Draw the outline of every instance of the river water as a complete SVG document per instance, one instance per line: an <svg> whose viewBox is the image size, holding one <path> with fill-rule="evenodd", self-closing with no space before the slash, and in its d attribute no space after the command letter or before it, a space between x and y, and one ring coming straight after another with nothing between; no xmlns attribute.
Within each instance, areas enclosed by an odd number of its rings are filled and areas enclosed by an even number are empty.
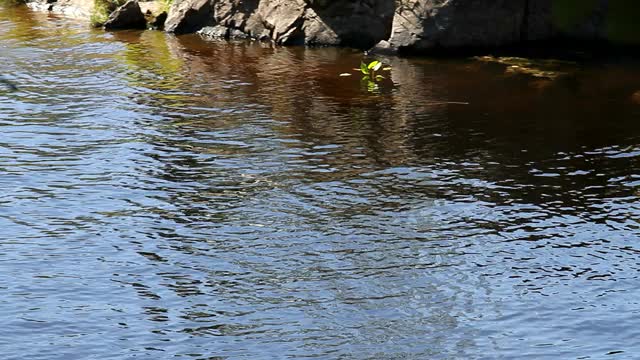
<svg viewBox="0 0 640 360"><path fill-rule="evenodd" d="M260 44L212 42L193 36L174 37L160 32L106 32L90 29L83 23L16 8L0 8L0 63L3 78L18 88L0 82L0 349L3 359L567 359L639 358L640 348L640 61L618 58L572 62L499 58L420 59L384 58L392 68L379 83L364 82L354 71L363 55L356 50L284 48Z"/></svg>

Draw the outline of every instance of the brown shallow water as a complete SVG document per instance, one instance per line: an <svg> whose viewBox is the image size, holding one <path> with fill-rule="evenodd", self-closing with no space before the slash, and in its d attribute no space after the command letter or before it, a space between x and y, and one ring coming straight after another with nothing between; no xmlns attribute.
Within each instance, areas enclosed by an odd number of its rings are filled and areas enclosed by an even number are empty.
<svg viewBox="0 0 640 360"><path fill-rule="evenodd" d="M3 77L18 87L17 92L0 83L0 349L4 359L298 359L633 359L640 356L640 120L640 61L616 58L579 63L516 59L384 59L393 68L378 85L361 82L359 76L338 77L358 65L363 55L354 50L281 48L260 44L207 42L196 36L173 37L159 32L104 32L91 30L81 23L17 9L0 8L0 61Z"/></svg>

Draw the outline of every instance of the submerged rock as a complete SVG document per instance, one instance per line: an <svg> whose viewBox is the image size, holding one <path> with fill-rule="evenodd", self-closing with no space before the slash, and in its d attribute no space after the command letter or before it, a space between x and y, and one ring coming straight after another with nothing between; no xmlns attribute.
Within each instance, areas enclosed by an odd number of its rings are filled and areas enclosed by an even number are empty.
<svg viewBox="0 0 640 360"><path fill-rule="evenodd" d="M144 15L142 12L137 0L129 0L110 14L107 20L103 25L105 29L144 29L146 26L146 20Z"/></svg>
<svg viewBox="0 0 640 360"><path fill-rule="evenodd" d="M214 38L236 40L240 40L250 38L247 34L237 29L230 28L225 26L218 25L211 27L205 27L199 30L197 33L202 36L210 38Z"/></svg>

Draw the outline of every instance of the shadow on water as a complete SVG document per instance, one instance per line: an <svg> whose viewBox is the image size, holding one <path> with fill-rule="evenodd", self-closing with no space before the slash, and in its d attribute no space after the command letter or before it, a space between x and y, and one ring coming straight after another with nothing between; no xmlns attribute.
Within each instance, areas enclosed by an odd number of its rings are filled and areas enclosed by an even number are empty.
<svg viewBox="0 0 640 360"><path fill-rule="evenodd" d="M342 49L281 48L265 44L206 42L196 36L175 37L158 32L96 32L62 19L29 20L30 13L18 9L15 16L0 9L0 57L20 89L16 97L0 96L0 183L3 189L0 213L0 260L4 270L0 285L6 295L0 301L0 344L7 354L35 357L56 348L53 358L161 357L270 359L275 356L362 359L481 358L487 354L506 357L554 358L636 353L637 239L640 91L638 62L615 59L589 64L518 58L438 59L382 59L393 68L372 92L353 70L362 60L361 52ZM39 36L20 35L38 27Z"/></svg>

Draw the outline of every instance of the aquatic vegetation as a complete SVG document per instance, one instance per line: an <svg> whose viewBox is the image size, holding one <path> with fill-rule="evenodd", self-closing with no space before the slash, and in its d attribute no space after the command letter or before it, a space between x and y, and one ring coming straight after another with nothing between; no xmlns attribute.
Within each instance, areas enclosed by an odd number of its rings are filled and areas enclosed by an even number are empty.
<svg viewBox="0 0 640 360"><path fill-rule="evenodd" d="M369 92L374 93L379 91L379 85L380 84L376 83L385 78L385 77L377 73L382 70L386 70L387 71L391 69L391 67L383 68L383 63L378 60L374 60L369 63L361 62L359 70L364 75L361 81L363 87Z"/></svg>
<svg viewBox="0 0 640 360"><path fill-rule="evenodd" d="M560 76L567 74L567 67L575 65L573 62L551 59L530 59L518 57L505 57L483 56L473 58L476 60L484 62L501 64L506 66L505 73L514 74L523 74L538 78L555 79Z"/></svg>
<svg viewBox="0 0 640 360"><path fill-rule="evenodd" d="M379 88L378 82L386 78L378 73L381 71L390 71L392 67L383 67L383 63L378 60L373 60L367 64L362 60L359 68L353 68L354 71L360 72L365 75L361 78L361 82L367 90L369 92L376 92ZM338 76L345 77L352 76L352 73L342 73Z"/></svg>
<svg viewBox="0 0 640 360"><path fill-rule="evenodd" d="M366 76L362 80L377 81L384 79L384 77L376 72L383 70L388 72L391 68L390 67L382 68L383 64L380 60L375 60L367 64L362 61L359 70L359 71Z"/></svg>
<svg viewBox="0 0 640 360"><path fill-rule="evenodd" d="M383 64L380 60L374 60L369 63L361 62L360 67L352 69L355 71L358 71L365 75L365 79L370 79L368 80L377 81L385 78L376 72L380 71L387 71L391 70L391 67L382 68ZM348 73L342 73L338 76L344 77L353 75Z"/></svg>
<svg viewBox="0 0 640 360"><path fill-rule="evenodd" d="M374 60L368 63L361 61L360 67L352 69L355 71L360 72L364 75L361 80L363 87L369 92L377 92L379 88L378 82L386 78L378 73L381 71L390 71L392 67L383 67L383 63L378 60ZM342 73L338 76L344 77L351 76L351 73Z"/></svg>

